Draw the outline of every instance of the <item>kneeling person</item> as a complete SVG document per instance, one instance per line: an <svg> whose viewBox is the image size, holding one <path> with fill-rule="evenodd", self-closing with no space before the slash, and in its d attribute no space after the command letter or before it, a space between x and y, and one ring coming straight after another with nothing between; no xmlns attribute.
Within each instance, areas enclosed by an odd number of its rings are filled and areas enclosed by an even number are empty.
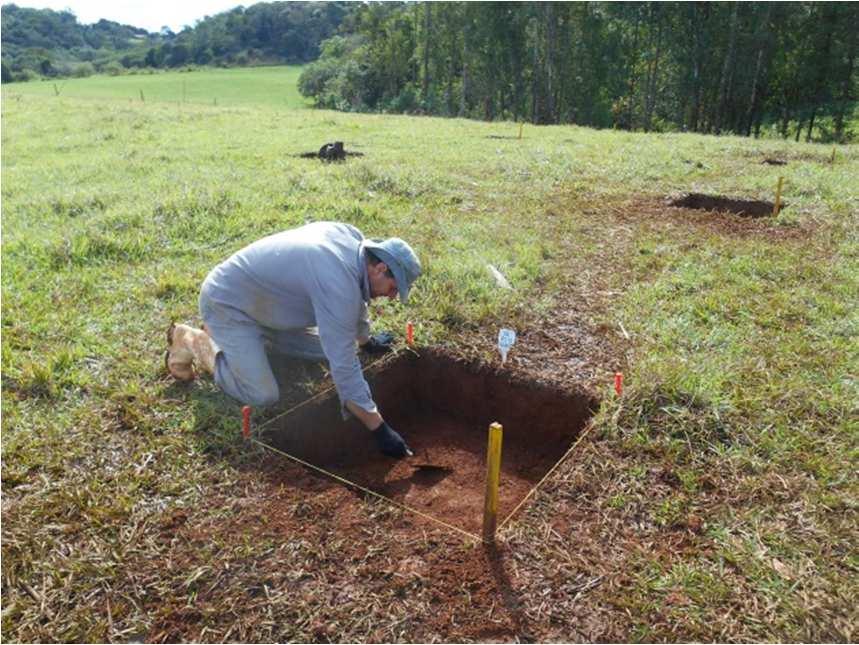
<svg viewBox="0 0 859 645"><path fill-rule="evenodd" d="M344 223L318 222L268 236L240 250L212 270L202 285L199 303L204 329L172 324L168 332L167 368L177 380L194 379L195 369L214 375L215 382L229 395L244 403L260 406L271 405L279 400L279 390L266 353L267 344L290 356L314 360L327 360L345 417L350 412L372 431L383 453L397 458L411 454L403 438L384 421L371 395L356 352L356 342L365 351L376 353L388 350L393 338L388 334L371 335L367 304L372 298L397 296L406 303L412 283L422 274L419 260L409 245L397 237L378 242L366 239L357 228Z"/></svg>

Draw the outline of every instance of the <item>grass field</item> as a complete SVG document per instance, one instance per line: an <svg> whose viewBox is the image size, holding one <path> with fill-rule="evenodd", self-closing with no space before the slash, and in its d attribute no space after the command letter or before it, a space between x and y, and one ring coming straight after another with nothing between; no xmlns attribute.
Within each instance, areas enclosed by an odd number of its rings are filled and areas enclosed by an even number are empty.
<svg viewBox="0 0 859 645"><path fill-rule="evenodd" d="M859 411L859 255L857 217L859 150L727 137L634 134L569 127L525 127L521 141L515 124L286 109L286 80L278 98L258 79L283 73L274 68L68 81L57 98L49 83L3 86L2 406L2 628L5 641L513 641L855 641L859 579L856 464ZM490 556L454 536L328 482L302 489L290 485L291 466L244 446L238 432L238 407L207 380L177 385L163 371L164 332L170 320L196 320L197 289L211 267L245 244L278 229L328 219L352 222L370 236L400 235L415 246L426 268L407 309L394 302L373 307L376 328L401 329L408 318L417 322L417 343L500 364L492 348L500 326L513 326L521 334L508 365L517 373L589 388L604 400L588 435L517 518L499 553ZM787 206L777 218L749 219L666 207L665 197L688 190L771 201L780 175ZM332 166L295 156L336 138L365 156ZM486 264L500 268L515 290L496 288ZM626 376L623 397L612 395L612 374L620 368ZM323 385L309 380L286 395L297 400ZM356 504L349 518L338 518L332 499ZM767 156L784 159L784 167L762 164Z"/></svg>
<svg viewBox="0 0 859 645"><path fill-rule="evenodd" d="M6 95L13 94L47 97L59 96L73 98L126 100L132 102L159 102L188 103L227 106L245 105L302 108L311 103L298 93L297 84L302 66L273 66L244 69L235 68L227 69L207 68L185 72L176 71L114 76L97 75L85 78L72 78L53 81L37 81L12 84L5 88Z"/></svg>

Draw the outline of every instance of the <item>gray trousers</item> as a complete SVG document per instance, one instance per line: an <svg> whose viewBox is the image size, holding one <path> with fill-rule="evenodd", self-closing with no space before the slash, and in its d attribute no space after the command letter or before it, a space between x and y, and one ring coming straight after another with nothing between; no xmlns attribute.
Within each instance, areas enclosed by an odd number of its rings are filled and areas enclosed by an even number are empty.
<svg viewBox="0 0 859 645"><path fill-rule="evenodd" d="M221 389L231 397L249 405L260 406L274 405L279 399L279 388L269 362L267 351L272 350L288 356L312 360L326 360L316 328L309 328L290 330L274 330L261 325L239 310L212 301L202 294L199 303L201 316L217 349L214 379Z"/></svg>

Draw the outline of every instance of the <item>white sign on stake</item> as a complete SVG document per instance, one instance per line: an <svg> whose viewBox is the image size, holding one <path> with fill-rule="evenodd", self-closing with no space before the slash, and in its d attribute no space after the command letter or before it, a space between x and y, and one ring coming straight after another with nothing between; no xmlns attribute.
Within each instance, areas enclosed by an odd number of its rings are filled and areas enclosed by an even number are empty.
<svg viewBox="0 0 859 645"><path fill-rule="evenodd" d="M498 344L502 359L502 365L506 364L507 355L510 349L514 344L516 340L516 334L514 330L503 328L499 331Z"/></svg>

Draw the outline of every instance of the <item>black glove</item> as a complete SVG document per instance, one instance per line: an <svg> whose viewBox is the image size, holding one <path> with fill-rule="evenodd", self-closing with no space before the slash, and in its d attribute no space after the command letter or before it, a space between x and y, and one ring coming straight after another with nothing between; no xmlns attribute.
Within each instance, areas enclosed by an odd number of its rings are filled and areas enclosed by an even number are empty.
<svg viewBox="0 0 859 645"><path fill-rule="evenodd" d="M400 458L414 455L408 447L402 437L384 421L376 430L372 431L376 438L377 443L382 453L388 456L396 458Z"/></svg>
<svg viewBox="0 0 859 645"><path fill-rule="evenodd" d="M394 338L393 334L389 332L383 332L370 336L369 341L359 346L362 350L370 354L381 354L390 351Z"/></svg>

